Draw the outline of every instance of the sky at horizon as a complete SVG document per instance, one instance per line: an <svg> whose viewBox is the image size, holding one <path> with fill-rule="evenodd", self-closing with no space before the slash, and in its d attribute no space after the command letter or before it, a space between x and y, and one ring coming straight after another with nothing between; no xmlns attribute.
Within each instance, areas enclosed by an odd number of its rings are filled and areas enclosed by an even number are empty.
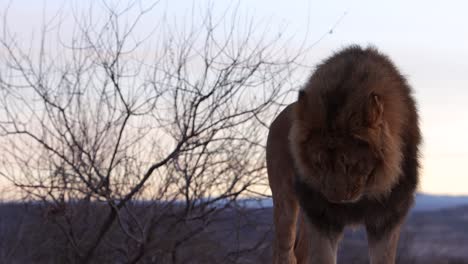
<svg viewBox="0 0 468 264"><path fill-rule="evenodd" d="M300 40L305 35L309 44L321 40L310 49L310 57L306 58L308 64L315 65L335 51L348 44L374 45L390 56L412 85L418 104L424 141L422 151L422 162L420 191L433 194L468 194L468 105L468 36L468 1L373 1L367 0L345 1L309 1L303 0L285 1L273 0L222 1L199 1L200 5L214 5L218 11L233 5L239 5L239 11L271 23L273 31L283 26ZM62 1L33 1L18 0L12 2L9 23L15 25L15 31L31 31L31 21L41 18L43 10L53 9L63 5ZM194 2L181 0L167 1L160 3L177 18L189 13ZM5 7L10 1L0 0L0 11L4 11ZM334 32L327 35L331 28Z"/></svg>

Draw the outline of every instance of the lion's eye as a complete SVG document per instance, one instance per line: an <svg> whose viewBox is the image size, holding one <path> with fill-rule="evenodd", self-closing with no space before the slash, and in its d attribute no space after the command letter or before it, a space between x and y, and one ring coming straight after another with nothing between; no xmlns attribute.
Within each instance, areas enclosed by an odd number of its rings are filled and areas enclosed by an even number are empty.
<svg viewBox="0 0 468 264"><path fill-rule="evenodd" d="M356 118L351 121L352 127L357 128L355 127L360 127L362 126L362 122L358 119Z"/></svg>
<svg viewBox="0 0 468 264"><path fill-rule="evenodd" d="M353 113L349 119L349 124L351 128L358 129L363 127L363 121L359 114L355 113L354 114Z"/></svg>
<svg viewBox="0 0 468 264"><path fill-rule="evenodd" d="M359 147L365 148L369 147L369 143L365 140L361 138L357 137L355 137L355 144Z"/></svg>
<svg viewBox="0 0 468 264"><path fill-rule="evenodd" d="M339 154L339 159L343 164L347 164L348 163L348 159L347 159L346 155L342 154L340 156Z"/></svg>

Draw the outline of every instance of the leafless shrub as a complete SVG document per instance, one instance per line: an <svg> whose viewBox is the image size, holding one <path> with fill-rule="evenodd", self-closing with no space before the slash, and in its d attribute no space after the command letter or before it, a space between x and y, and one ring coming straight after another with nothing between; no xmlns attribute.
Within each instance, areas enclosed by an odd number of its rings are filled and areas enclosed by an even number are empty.
<svg viewBox="0 0 468 264"><path fill-rule="evenodd" d="M183 251L186 243L192 242L211 249L216 242L209 244L206 231L221 210L228 208L240 197L264 193L265 186L263 149L266 121L281 103L292 88L291 79L302 51L288 52L286 39L280 34L272 36L267 29L258 27L252 19L242 17L235 8L226 11L223 18L216 18L208 7L199 22L182 29L173 26L162 17L149 17L158 7L157 3L147 6L141 1L124 2L104 1L84 9L76 8L69 15L59 11L50 21L45 21L39 38L26 45L8 22L8 9L3 10L0 43L0 146L2 152L0 175L22 190L17 198L42 202L46 223L58 227L59 233L47 234L43 244L54 250L57 262L83 263L104 261L194 263ZM199 261L205 263L219 259L210 252ZM66 26L64 21L72 22L73 28ZM140 33L140 27L151 28ZM145 24L155 20L157 24ZM112 260L102 256L114 256Z"/></svg>

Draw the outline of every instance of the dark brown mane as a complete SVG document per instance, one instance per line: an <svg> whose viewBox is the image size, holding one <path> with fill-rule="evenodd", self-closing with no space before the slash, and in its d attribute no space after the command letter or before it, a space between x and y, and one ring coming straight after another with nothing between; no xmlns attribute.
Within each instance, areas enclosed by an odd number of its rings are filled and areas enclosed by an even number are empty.
<svg viewBox="0 0 468 264"><path fill-rule="evenodd" d="M375 176L378 180L370 181L368 188L368 195L377 197L388 192L397 181L400 175L401 161L402 136L405 130L412 131L414 144L419 144L420 138L417 126L417 115L414 101L411 96L411 91L405 79L398 71L390 60L373 48L363 49L357 46L352 46L335 54L318 66L316 71L309 80L302 92L293 115L294 123L290 134L292 153L302 174L311 174L307 168L306 162L301 156L301 151L297 148L311 130L319 130L322 134L333 135L337 133L352 134L356 126L372 126L372 108L369 103L373 96L378 97L379 102L383 105L382 124L375 124L380 126L381 131L370 129L362 135L380 155L380 164L376 170Z"/></svg>

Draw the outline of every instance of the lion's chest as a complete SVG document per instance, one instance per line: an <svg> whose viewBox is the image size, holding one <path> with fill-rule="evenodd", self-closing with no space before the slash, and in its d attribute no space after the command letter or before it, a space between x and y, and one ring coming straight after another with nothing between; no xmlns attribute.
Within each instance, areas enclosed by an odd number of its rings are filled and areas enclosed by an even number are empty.
<svg viewBox="0 0 468 264"><path fill-rule="evenodd" d="M363 224L368 228L384 230L390 228L399 222L407 213L413 202L414 197L412 192L405 191L409 185L411 190L415 188L415 184L409 184L404 181L400 181L385 198L378 200L372 200L368 198L364 198L354 203L346 203L342 204L330 203L322 194L296 178L295 188L295 192L302 209L310 222L320 229L327 232L341 232L344 227L348 225Z"/></svg>

